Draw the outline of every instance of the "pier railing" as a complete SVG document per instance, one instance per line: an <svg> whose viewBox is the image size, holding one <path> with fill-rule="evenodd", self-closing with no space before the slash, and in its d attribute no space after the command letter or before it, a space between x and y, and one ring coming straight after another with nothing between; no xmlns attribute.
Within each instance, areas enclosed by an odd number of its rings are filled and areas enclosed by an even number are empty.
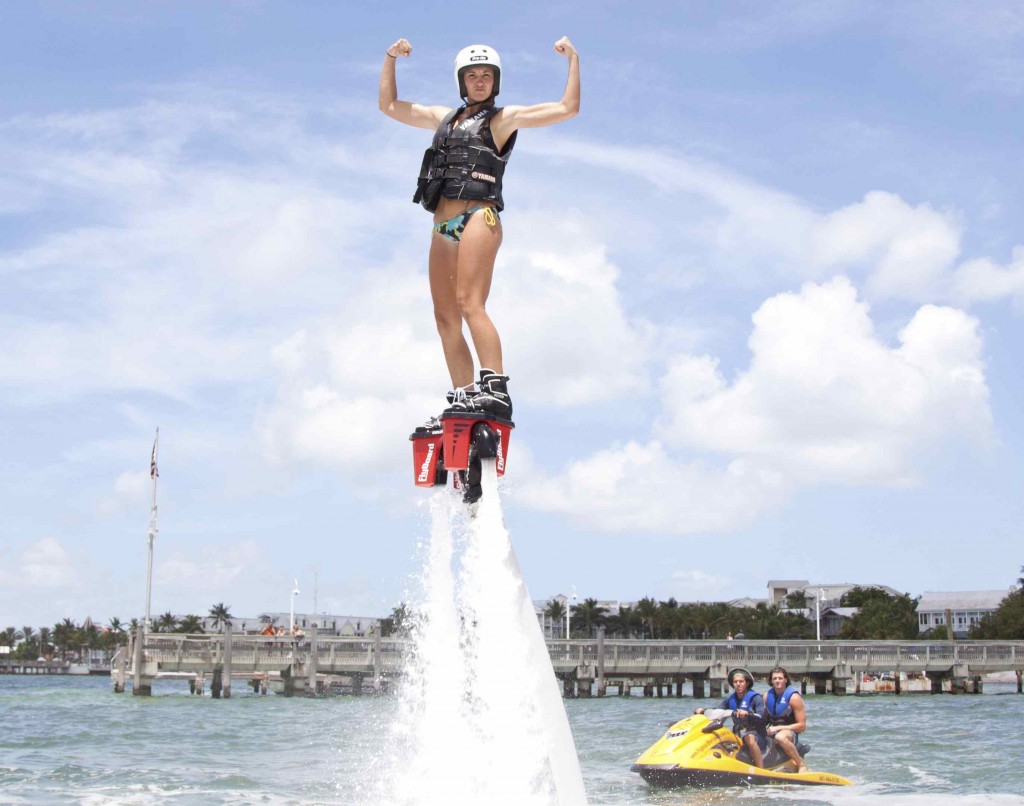
<svg viewBox="0 0 1024 806"><path fill-rule="evenodd" d="M548 650L555 673L568 674L582 667L600 667L605 676L652 675L704 675L713 678L724 677L732 666L741 666L760 676L779 664L794 674L825 674L838 668L870 673L893 672L941 672L956 667L971 675L1024 670L1024 642L970 641L780 641L587 640L548 640ZM316 637L292 638L232 635L229 662L233 672L280 672L293 666L296 673L312 662L320 673L401 674L409 642L405 639ZM127 653L127 660L139 656L149 677L169 673L211 672L225 661L225 636L217 635L146 634L140 652Z"/></svg>
<svg viewBox="0 0 1024 806"><path fill-rule="evenodd" d="M891 671L918 672L937 672L963 666L971 675L1024 670L1024 642L977 641L760 641L598 640L548 641L549 653L556 671L603 663L605 674L706 674L721 670L723 678L729 668L740 665L755 674L765 674L776 666L782 666L794 674L825 673L837 667L872 673Z"/></svg>

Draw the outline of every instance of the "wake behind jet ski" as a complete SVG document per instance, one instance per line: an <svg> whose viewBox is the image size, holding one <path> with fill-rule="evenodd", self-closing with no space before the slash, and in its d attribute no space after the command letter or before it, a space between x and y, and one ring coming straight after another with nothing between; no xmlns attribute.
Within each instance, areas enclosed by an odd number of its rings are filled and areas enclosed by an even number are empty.
<svg viewBox="0 0 1024 806"><path fill-rule="evenodd" d="M853 782L832 773L814 772L797 773L793 769L793 764L774 741L769 739L768 751L764 755L762 768L755 766L738 736L724 724L724 720L732 716L732 712L724 709L708 709L702 714L691 716L673 724L663 736L643 753L631 767L631 771L639 773L648 784L663 787L688 786L703 787L784 784L845 786ZM802 756L811 749L808 745L800 744L799 749Z"/></svg>

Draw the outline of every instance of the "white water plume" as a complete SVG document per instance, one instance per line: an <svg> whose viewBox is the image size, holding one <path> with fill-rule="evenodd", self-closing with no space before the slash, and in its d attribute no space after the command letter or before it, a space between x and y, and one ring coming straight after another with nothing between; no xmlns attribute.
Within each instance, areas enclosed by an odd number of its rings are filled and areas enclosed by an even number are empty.
<svg viewBox="0 0 1024 806"><path fill-rule="evenodd" d="M459 497L447 491L437 491L430 501L431 537L425 553L421 598L412 635L413 643L401 689L399 712L393 734L396 746L386 748L387 755L401 758L400 765L389 770L385 802L401 805L442 803L448 804L515 803L519 806L580 806L587 801L573 740L545 644L502 517L494 461L484 461L483 496L472 519Z"/></svg>

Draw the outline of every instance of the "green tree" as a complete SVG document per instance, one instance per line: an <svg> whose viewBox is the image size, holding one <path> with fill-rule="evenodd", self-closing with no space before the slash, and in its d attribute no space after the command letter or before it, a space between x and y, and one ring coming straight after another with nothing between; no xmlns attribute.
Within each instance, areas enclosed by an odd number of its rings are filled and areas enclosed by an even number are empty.
<svg viewBox="0 0 1024 806"><path fill-rule="evenodd" d="M0 634L0 646L5 646L13 649L16 643L17 629L11 626L4 629Z"/></svg>
<svg viewBox="0 0 1024 806"><path fill-rule="evenodd" d="M197 615L191 614L186 616L178 623L178 630L183 633L188 634L200 634L204 633L202 625L202 618Z"/></svg>
<svg viewBox="0 0 1024 806"><path fill-rule="evenodd" d="M690 613L689 628L690 638L703 639L725 638L730 631L738 630L736 609L723 602L717 602L705 603L701 602L691 607Z"/></svg>
<svg viewBox="0 0 1024 806"><path fill-rule="evenodd" d="M786 597L785 600L787 608L796 609L803 609L808 607L808 604L806 591L802 590L791 591Z"/></svg>
<svg viewBox="0 0 1024 806"><path fill-rule="evenodd" d="M1024 575L1017 580L1018 589L1013 590L1004 597L995 611L986 615L977 624L972 626L969 632L969 637L982 640L1019 640L1024 638ZM1024 566L1020 570L1024 574Z"/></svg>
<svg viewBox="0 0 1024 806"><path fill-rule="evenodd" d="M552 628L552 638L556 634L561 637L565 638L565 620L566 610L565 603L558 599L554 598L549 600L543 614L551 620Z"/></svg>
<svg viewBox="0 0 1024 806"><path fill-rule="evenodd" d="M604 625L606 621L607 608L599 604L596 599L588 598L572 608L570 619L570 626L584 633L586 637L594 637L598 626Z"/></svg>
<svg viewBox="0 0 1024 806"><path fill-rule="evenodd" d="M381 637L404 637L408 635L412 627L414 614L408 606L404 602L400 602L398 606L394 607L390 615L381 620Z"/></svg>
<svg viewBox="0 0 1024 806"><path fill-rule="evenodd" d="M43 626L39 628L38 634L39 652L39 656L48 657L51 653L52 648L51 643L52 636L50 627Z"/></svg>
<svg viewBox="0 0 1024 806"><path fill-rule="evenodd" d="M24 659L35 659L38 655L36 648L36 636L35 629L30 626L25 626L18 631L17 638L22 642L17 653L19 658Z"/></svg>
<svg viewBox="0 0 1024 806"><path fill-rule="evenodd" d="M80 660L86 656L87 651L98 648L101 643L101 635L99 630L89 617L79 629L76 635L76 641L79 648L78 656Z"/></svg>
<svg viewBox="0 0 1024 806"><path fill-rule="evenodd" d="M61 661L66 661L69 653L73 650L75 643L78 630L78 626L71 618L66 618L54 626L53 633L53 641L59 657Z"/></svg>
<svg viewBox="0 0 1024 806"><path fill-rule="evenodd" d="M108 623L108 628L115 646L122 645L127 642L126 625L117 617L112 617Z"/></svg>
<svg viewBox="0 0 1024 806"><path fill-rule="evenodd" d="M154 626L154 632L171 633L175 632L178 626L178 621L174 615L169 610L156 619Z"/></svg>
<svg viewBox="0 0 1024 806"><path fill-rule="evenodd" d="M216 604L211 607L208 615L213 621L213 626L218 629L223 629L230 626L232 617L228 606L221 602Z"/></svg>
<svg viewBox="0 0 1024 806"><path fill-rule="evenodd" d="M646 627L647 631L645 636L642 631L641 637L655 638L655 622L659 614L659 603L651 597L645 597L637 602L635 609L641 620L641 625Z"/></svg>
<svg viewBox="0 0 1024 806"><path fill-rule="evenodd" d="M878 588L857 588L852 589L841 598L840 606L857 607L859 611L843 624L838 637L845 639L868 640L885 640L914 639L919 637L919 627L917 613L917 600L906 593L894 596Z"/></svg>
<svg viewBox="0 0 1024 806"><path fill-rule="evenodd" d="M631 639L636 637L638 633L642 633L643 627L642 620L636 609L627 605L622 605L615 616L611 616L607 618L606 628L611 635Z"/></svg>

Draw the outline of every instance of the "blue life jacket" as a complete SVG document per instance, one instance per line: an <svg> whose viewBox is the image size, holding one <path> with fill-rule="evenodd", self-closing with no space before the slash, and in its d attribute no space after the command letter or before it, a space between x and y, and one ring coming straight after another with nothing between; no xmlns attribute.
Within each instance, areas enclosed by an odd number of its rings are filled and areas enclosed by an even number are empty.
<svg viewBox="0 0 1024 806"><path fill-rule="evenodd" d="M758 732L764 732L765 726L761 709L763 709L763 700L758 692L750 689L741 698L737 698L736 691L732 692L727 701L727 707L733 711L745 709L751 716L734 718L734 729L756 730Z"/></svg>
<svg viewBox="0 0 1024 806"><path fill-rule="evenodd" d="M792 695L800 692L793 686L789 684L782 695L777 697L774 688L770 689L765 698L767 717L769 724L776 725L786 725L795 724L797 720L790 703Z"/></svg>

